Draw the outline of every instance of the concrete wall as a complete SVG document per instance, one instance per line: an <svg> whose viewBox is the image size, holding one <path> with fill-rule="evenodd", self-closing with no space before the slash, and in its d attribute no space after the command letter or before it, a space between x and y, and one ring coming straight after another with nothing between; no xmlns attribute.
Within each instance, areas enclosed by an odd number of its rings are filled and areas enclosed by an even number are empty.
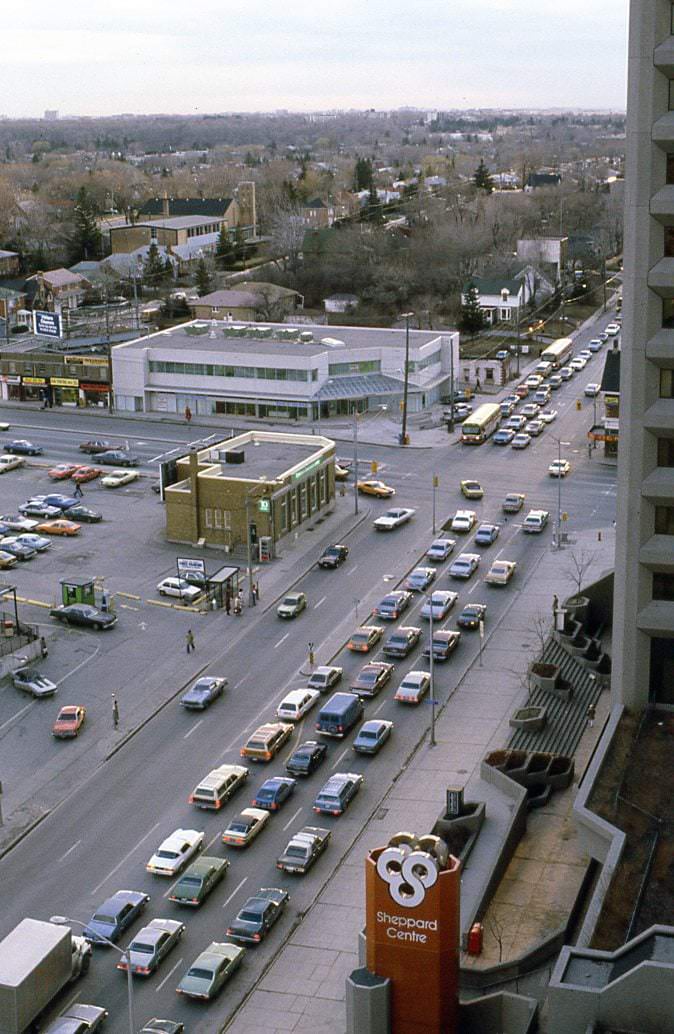
<svg viewBox="0 0 674 1034"><path fill-rule="evenodd" d="M485 996L470 1002L460 1003L460 1026L461 1034L528 1034L536 1029L537 1005L535 1000L521 995L504 992Z"/></svg>

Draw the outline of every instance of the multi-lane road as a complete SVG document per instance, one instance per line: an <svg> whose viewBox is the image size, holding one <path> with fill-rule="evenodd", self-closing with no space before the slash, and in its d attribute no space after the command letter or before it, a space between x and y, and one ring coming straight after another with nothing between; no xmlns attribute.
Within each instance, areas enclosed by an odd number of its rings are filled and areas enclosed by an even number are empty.
<svg viewBox="0 0 674 1034"><path fill-rule="evenodd" d="M525 492L528 505L551 510L551 525L556 513L558 483L547 475L547 464L558 455L553 436L571 444L561 449L573 469L562 485L562 509L569 514L568 531L611 523L615 508L615 472L587 456L586 431L592 421L592 402L576 409L585 382L600 379L603 352L553 396L550 406L558 411L557 421L522 453L490 445L470 449L452 441L431 450L406 450L375 446L360 447L363 455L380 463L379 476L396 487L396 503L417 509L414 521L392 534L376 534L370 519L387 504L372 502L372 514L349 535L350 557L337 571L309 570L295 587L308 593L309 609L291 624L279 621L273 609L246 613L245 628L232 645L222 640L222 623L200 625L198 653L192 659L193 669L224 674L230 681L224 698L202 715L188 715L172 701L107 763L95 766L59 807L0 862L5 904L0 929L1 936L25 915L43 918L58 912L86 922L96 905L118 888L145 890L153 897L147 915L182 917L188 933L157 975L136 986L136 1020L159 1014L183 1019L193 1034L211 1034L231 1015L330 875L429 726L430 707L406 708L393 702L395 687L408 669L424 667L419 648L397 665L393 681L366 708L366 717L390 718L395 724L393 737L378 757L369 760L353 754L351 740L331 741L325 766L304 783L248 850L237 854L218 839L229 818L247 804L263 778L282 771L284 756L266 766L251 765L250 781L220 813L199 812L186 801L200 777L217 764L239 759L239 750L251 730L270 717L285 691L304 684L300 672L310 640L323 664L332 658L345 668L344 684L366 659L339 648L350 632L421 557L431 540L432 475L440 476L437 500L438 523L459 507L476 509L480 519L502 523L501 500L508 491ZM244 966L216 1003L204 1008L176 997L174 988L188 964L211 940L224 939L227 922L256 888L279 885L290 888L290 906L266 943L248 953ZM521 534L521 514L509 519L493 547L474 550L473 535L459 536L456 552L468 550L485 554L479 572L468 583L450 582L444 563L433 587L458 589L460 600L444 624L453 628L463 602L487 602L487 636L536 576L536 561L551 544L551 527L539 537ZM143 866L160 840L179 826L204 830L208 851L232 858L227 878L199 911L185 913L166 900L171 883L148 876ZM360 771L365 775L364 787L343 818L319 820L335 829L329 850L305 878L291 879L276 871L274 862L293 830L316 820L310 806L323 781L334 771ZM63 413L12 413L12 433L49 443L49 460L71 459L83 434L110 437L116 421ZM98 950L90 974L70 991L80 999L104 1005L110 1010L109 1031L126 1031L125 982L109 953ZM121 439L142 456L145 465L177 442L196 438L195 428L171 427L166 441L160 425L125 422ZM436 666L435 698L443 705L478 652L478 636L464 632L462 644L447 664ZM516 580L502 590L485 585L482 578L495 557L518 561ZM136 632L125 636L125 658L117 661L130 671L147 647ZM485 488L485 498L476 504L463 501L458 489L461 477L479 478ZM293 737L290 748L312 734L314 714L309 715ZM428 625L419 619L420 597L404 617L404 623ZM167 678L166 698L177 689ZM122 613L119 626L136 620Z"/></svg>

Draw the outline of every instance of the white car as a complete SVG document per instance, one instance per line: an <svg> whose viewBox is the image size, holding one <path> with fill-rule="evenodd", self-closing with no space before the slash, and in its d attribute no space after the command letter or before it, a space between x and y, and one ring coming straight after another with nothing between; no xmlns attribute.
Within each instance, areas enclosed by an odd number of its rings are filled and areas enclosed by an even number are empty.
<svg viewBox="0 0 674 1034"><path fill-rule="evenodd" d="M571 361L569 365L571 369L579 372L583 370L586 364L587 360L580 356L575 356Z"/></svg>
<svg viewBox="0 0 674 1034"><path fill-rule="evenodd" d="M161 843L146 865L146 870L154 875L173 876L178 874L192 857L201 850L204 838L204 832L191 829L177 829Z"/></svg>
<svg viewBox="0 0 674 1034"><path fill-rule="evenodd" d="M426 552L426 559L439 562L446 560L456 546L456 540L449 538L439 538L434 540L430 547Z"/></svg>
<svg viewBox="0 0 674 1034"><path fill-rule="evenodd" d="M531 510L527 515L522 526L522 531L526 533L541 533L547 525L549 518L549 512L542 510Z"/></svg>
<svg viewBox="0 0 674 1034"><path fill-rule="evenodd" d="M0 456L0 474L15 469L22 467L24 465L25 461L23 457L11 455Z"/></svg>
<svg viewBox="0 0 674 1034"><path fill-rule="evenodd" d="M556 418L559 412L555 410L546 410L538 414L538 419L542 421L546 424L552 423Z"/></svg>
<svg viewBox="0 0 674 1034"><path fill-rule="evenodd" d="M444 619L455 604L458 597L458 593L450 591L440 590L436 590L425 600L420 613L420 617L430 620L432 606L432 616L434 622L440 621Z"/></svg>
<svg viewBox="0 0 674 1034"><path fill-rule="evenodd" d="M541 375L533 374L528 376L524 383L531 389L537 389L544 379Z"/></svg>
<svg viewBox="0 0 674 1034"><path fill-rule="evenodd" d="M599 395L601 388L599 384L594 382L591 382L586 385L584 389L584 396L594 398Z"/></svg>
<svg viewBox="0 0 674 1034"><path fill-rule="evenodd" d="M485 578L486 583L497 585L506 585L514 575L517 565L515 561L495 560Z"/></svg>
<svg viewBox="0 0 674 1034"><path fill-rule="evenodd" d="M588 362L592 357L592 352L588 349L582 349L578 354L579 358L584 358Z"/></svg>
<svg viewBox="0 0 674 1034"><path fill-rule="evenodd" d="M595 338L589 341L588 349L591 353L595 353L601 350L604 343L601 338Z"/></svg>
<svg viewBox="0 0 674 1034"><path fill-rule="evenodd" d="M107 488L115 488L135 481L139 476L138 471L130 470L114 469L100 479L100 484Z"/></svg>
<svg viewBox="0 0 674 1034"><path fill-rule="evenodd" d="M202 595L202 590L199 588L190 584L184 579L176 577L167 577L160 582L157 586L158 595L175 597L188 603L192 603Z"/></svg>
<svg viewBox="0 0 674 1034"><path fill-rule="evenodd" d="M549 475L553 477L565 477L570 472L571 466L569 461L565 459L555 460L549 465L548 470Z"/></svg>
<svg viewBox="0 0 674 1034"><path fill-rule="evenodd" d="M235 847L246 847L265 827L270 817L270 812L265 809L250 807L243 810L231 819L227 827L223 832L221 838L223 843Z"/></svg>
<svg viewBox="0 0 674 1034"><path fill-rule="evenodd" d="M575 372L575 369L569 365L560 368L559 375L563 381L571 380Z"/></svg>
<svg viewBox="0 0 674 1034"><path fill-rule="evenodd" d="M379 531L389 531L399 527L411 520L415 513L415 509L409 508L392 508L373 522L374 528Z"/></svg>
<svg viewBox="0 0 674 1034"><path fill-rule="evenodd" d="M517 434L516 434L511 443L511 448L518 450L526 448L530 445L531 439L530 434L522 432Z"/></svg>
<svg viewBox="0 0 674 1034"><path fill-rule="evenodd" d="M314 707L320 697L320 691L313 689L299 689L291 691L287 694L278 706L276 712L278 718L282 720L298 721Z"/></svg>
<svg viewBox="0 0 674 1034"><path fill-rule="evenodd" d="M451 522L451 527L453 531L464 532L470 532L476 522L477 518L476 512L471 510L458 510Z"/></svg>
<svg viewBox="0 0 674 1034"><path fill-rule="evenodd" d="M430 684L430 673L422 670L415 670L407 673L401 682L393 698L400 702L411 704L418 704L429 690Z"/></svg>
<svg viewBox="0 0 674 1034"><path fill-rule="evenodd" d="M449 577L466 579L470 578L477 569L480 563L481 557L479 554L467 553L463 553L453 561L449 568Z"/></svg>
<svg viewBox="0 0 674 1034"><path fill-rule="evenodd" d="M606 329L606 333L610 336L617 336L620 332L620 323L612 322L607 325Z"/></svg>

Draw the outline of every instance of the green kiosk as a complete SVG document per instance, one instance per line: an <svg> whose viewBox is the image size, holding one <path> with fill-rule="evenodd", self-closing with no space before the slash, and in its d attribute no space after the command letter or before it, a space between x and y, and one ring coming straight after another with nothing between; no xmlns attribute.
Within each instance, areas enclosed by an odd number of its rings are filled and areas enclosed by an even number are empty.
<svg viewBox="0 0 674 1034"><path fill-rule="evenodd" d="M79 603L96 606L95 591L95 578L68 578L60 580L62 599L64 605Z"/></svg>

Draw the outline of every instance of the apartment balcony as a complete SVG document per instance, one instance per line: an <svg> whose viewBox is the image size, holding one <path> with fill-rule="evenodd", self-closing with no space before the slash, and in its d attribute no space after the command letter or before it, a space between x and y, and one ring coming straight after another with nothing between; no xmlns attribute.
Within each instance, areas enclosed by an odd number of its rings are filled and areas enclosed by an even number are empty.
<svg viewBox="0 0 674 1034"><path fill-rule="evenodd" d="M649 270L648 277L648 286L663 298L674 298L674 258L666 257L661 259ZM674 149L674 140L672 146Z"/></svg>
<svg viewBox="0 0 674 1034"><path fill-rule="evenodd" d="M674 638L674 602L658 600L651 602L639 611L637 617L637 626L640 631L648 635L656 637Z"/></svg>
<svg viewBox="0 0 674 1034"><path fill-rule="evenodd" d="M646 344L646 358L657 365L658 367L670 369L674 368L674 329L662 329L655 334Z"/></svg>
<svg viewBox="0 0 674 1034"><path fill-rule="evenodd" d="M671 225L674 221L674 184L668 184L655 193L650 200L650 214L658 221L665 225Z"/></svg>
<svg viewBox="0 0 674 1034"><path fill-rule="evenodd" d="M663 149L662 150L671 152L674 147L674 111L668 111L655 121L652 128L652 141Z"/></svg>
<svg viewBox="0 0 674 1034"><path fill-rule="evenodd" d="M659 570L668 573L674 573L674 552L672 536L655 534L641 548L639 552L639 562L650 570Z"/></svg>
<svg viewBox="0 0 674 1034"><path fill-rule="evenodd" d="M654 49L654 66L669 79L674 79L674 35L670 37Z"/></svg>
<svg viewBox="0 0 674 1034"><path fill-rule="evenodd" d="M674 404L671 400L659 399L644 412L643 423L645 429L654 433L664 432L666 437L674 437Z"/></svg>
<svg viewBox="0 0 674 1034"><path fill-rule="evenodd" d="M643 480L641 488L641 496L656 504L671 505L674 501L674 468L666 468L658 467Z"/></svg>

